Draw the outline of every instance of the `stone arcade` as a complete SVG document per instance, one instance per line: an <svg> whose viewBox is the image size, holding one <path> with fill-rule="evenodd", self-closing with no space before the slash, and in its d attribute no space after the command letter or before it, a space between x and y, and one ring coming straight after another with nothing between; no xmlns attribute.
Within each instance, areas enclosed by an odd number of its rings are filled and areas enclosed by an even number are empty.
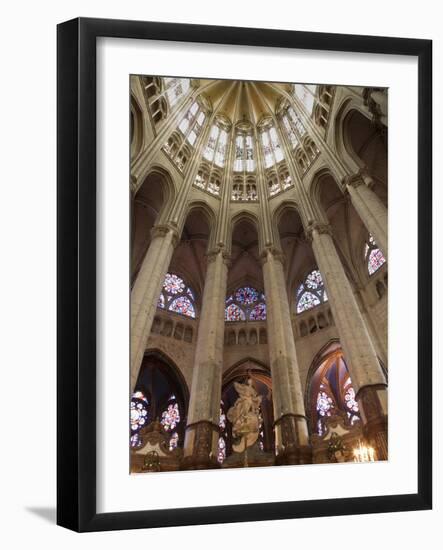
<svg viewBox="0 0 443 550"><path fill-rule="evenodd" d="M132 288L131 293L131 472L353 461L356 449L366 446L377 460L387 460L387 91L374 88L132 76L131 91ZM258 396L256 402L258 431L251 447L243 448L228 413L239 398L238 388L245 384Z"/></svg>

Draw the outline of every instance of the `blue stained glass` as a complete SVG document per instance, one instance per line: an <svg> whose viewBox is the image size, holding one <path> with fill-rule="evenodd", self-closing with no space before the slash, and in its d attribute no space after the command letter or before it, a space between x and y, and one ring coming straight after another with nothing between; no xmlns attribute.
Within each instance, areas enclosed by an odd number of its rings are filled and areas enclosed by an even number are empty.
<svg viewBox="0 0 443 550"><path fill-rule="evenodd" d="M315 295L309 292L305 292L298 300L297 309L297 313L301 313L304 311L314 308L320 304L319 298Z"/></svg>
<svg viewBox="0 0 443 550"><path fill-rule="evenodd" d="M250 314L250 320L256 321L265 320L266 320L266 306L264 303L260 303L256 305L255 305Z"/></svg>
<svg viewBox="0 0 443 550"><path fill-rule="evenodd" d="M228 321L245 321L246 319L244 311L237 305L235 304L231 304L226 307L225 312L225 320Z"/></svg>
<svg viewBox="0 0 443 550"><path fill-rule="evenodd" d="M252 304L258 300L258 294L257 290L252 287L243 287L238 289L235 293L235 298L237 302L246 305Z"/></svg>
<svg viewBox="0 0 443 550"><path fill-rule="evenodd" d="M168 309L171 311L173 311L189 317L195 318L195 310L193 305L189 299L185 296L180 296L172 301Z"/></svg>

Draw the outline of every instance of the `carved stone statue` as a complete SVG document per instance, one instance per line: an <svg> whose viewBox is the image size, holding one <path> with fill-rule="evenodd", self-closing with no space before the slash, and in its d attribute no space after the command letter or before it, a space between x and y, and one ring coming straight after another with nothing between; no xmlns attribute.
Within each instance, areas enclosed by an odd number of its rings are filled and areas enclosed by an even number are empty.
<svg viewBox="0 0 443 550"><path fill-rule="evenodd" d="M233 450L237 452L242 452L253 445L257 441L259 433L259 408L262 400L262 396L258 395L252 384L250 377L244 385L234 381L234 386L239 396L234 405L228 410L227 415L228 420L232 423L232 432L235 440L232 446Z"/></svg>

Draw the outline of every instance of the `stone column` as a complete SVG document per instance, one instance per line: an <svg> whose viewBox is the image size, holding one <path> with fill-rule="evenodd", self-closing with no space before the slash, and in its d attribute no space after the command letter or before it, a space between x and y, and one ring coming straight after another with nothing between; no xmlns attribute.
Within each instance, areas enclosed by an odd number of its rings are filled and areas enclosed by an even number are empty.
<svg viewBox="0 0 443 550"><path fill-rule="evenodd" d="M370 177L362 173L345 178L346 187L353 205L360 217L366 228L371 233L386 259L388 258L388 218L387 209L383 203L372 189L374 182Z"/></svg>
<svg viewBox="0 0 443 550"><path fill-rule="evenodd" d="M144 259L131 293L131 389L134 390L148 339L165 275L168 269L174 249L179 240L176 229L170 225L160 225L154 227L152 231L152 240Z"/></svg>
<svg viewBox="0 0 443 550"><path fill-rule="evenodd" d="M294 340L284 274L282 253L271 247L267 247L262 255L264 284L266 294L268 342L272 380L276 446L277 455L276 464L302 464L311 462L311 450L309 446L309 438L304 406L304 401Z"/></svg>
<svg viewBox="0 0 443 550"><path fill-rule="evenodd" d="M224 314L228 267L228 257L223 246L218 246L207 255L207 268L195 355L190 399L185 439L183 467L187 469L204 469L218 467L217 457L222 375L224 336Z"/></svg>
<svg viewBox="0 0 443 550"><path fill-rule="evenodd" d="M377 450L379 459L387 459L387 384L366 326L355 298L353 291L336 250L329 225L312 222L306 231L312 240L312 247L326 288L329 301L342 346L360 410L366 438Z"/></svg>

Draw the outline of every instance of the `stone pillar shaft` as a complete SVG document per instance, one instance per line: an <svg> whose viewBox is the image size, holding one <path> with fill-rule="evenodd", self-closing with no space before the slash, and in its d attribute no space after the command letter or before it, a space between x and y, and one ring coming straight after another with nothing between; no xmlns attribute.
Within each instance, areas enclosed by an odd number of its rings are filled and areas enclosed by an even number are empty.
<svg viewBox="0 0 443 550"><path fill-rule="evenodd" d="M214 251L208 254L208 263L199 326L194 363L190 400L188 412L184 454L184 466L188 468L198 468L216 466L216 461L218 438L218 428L220 409L224 337L224 312L228 271L227 260L223 247L219 247Z"/></svg>
<svg viewBox="0 0 443 550"><path fill-rule="evenodd" d="M177 234L173 228L166 226L156 226L152 233L152 240L144 259L131 293L131 388L134 390L151 328L163 282L177 241Z"/></svg>
<svg viewBox="0 0 443 550"><path fill-rule="evenodd" d="M387 458L387 431L386 427L387 411L387 394L385 377L380 365L366 326L335 247L328 225L314 224L309 229L312 239L312 244L314 253L325 284L330 305L338 331L351 378L355 391L367 437L371 442L380 439L384 441L383 445L377 444L379 458Z"/></svg>
<svg viewBox="0 0 443 550"><path fill-rule="evenodd" d="M278 462L287 463L298 463L309 462L309 458L305 456L309 440L303 395L288 302L281 254L268 248L264 253L263 260L263 272L267 306L267 317L268 341L273 389L273 398L277 453Z"/></svg>
<svg viewBox="0 0 443 550"><path fill-rule="evenodd" d="M372 189L364 182L362 177L356 177L347 183L347 188L353 205L365 226L374 238L378 246L387 260L388 254L388 222L387 209L383 203Z"/></svg>

